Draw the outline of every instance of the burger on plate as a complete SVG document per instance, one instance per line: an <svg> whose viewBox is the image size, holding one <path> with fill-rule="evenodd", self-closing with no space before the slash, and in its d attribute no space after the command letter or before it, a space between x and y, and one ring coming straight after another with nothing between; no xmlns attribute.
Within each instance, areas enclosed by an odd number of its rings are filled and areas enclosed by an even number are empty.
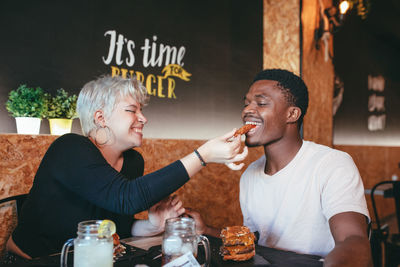
<svg viewBox="0 0 400 267"><path fill-rule="evenodd" d="M245 226L231 226L223 229L220 235L222 239L223 244L220 249L220 252L224 260L243 261L251 259L255 254L255 242L254 244L255 237L253 233Z"/></svg>

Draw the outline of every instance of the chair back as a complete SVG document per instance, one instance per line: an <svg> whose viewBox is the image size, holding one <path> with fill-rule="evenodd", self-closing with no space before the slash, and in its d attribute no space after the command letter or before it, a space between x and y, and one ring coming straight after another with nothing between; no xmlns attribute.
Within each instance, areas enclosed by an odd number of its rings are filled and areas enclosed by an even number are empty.
<svg viewBox="0 0 400 267"><path fill-rule="evenodd" d="M26 199L28 195L29 194L21 194L19 195L18 195L7 197L3 199L0 199L0 204L1 204L12 201L16 201L16 206L17 218L19 218L19 213L23 204Z"/></svg>
<svg viewBox="0 0 400 267"><path fill-rule="evenodd" d="M371 241L371 247L373 255L374 262L374 266L378 267L382 265L382 258L380 244L383 243L384 249L385 266L398 266L400 263L400 244L399 239L400 235L399 232L394 233L393 229L390 229L388 222L382 224L381 218L378 211L375 198L375 193L378 188L386 184L392 186L384 189L382 194L384 198L391 198L394 200L395 210L394 218L395 218L397 222L396 226L398 232L400 229L400 181L384 181L376 184L371 190L371 199L373 211L375 216L376 224L377 228L373 230L373 238ZM395 227L393 224L391 227Z"/></svg>
<svg viewBox="0 0 400 267"><path fill-rule="evenodd" d="M384 181L377 183L371 190L371 199L374 215L376 220L377 228L377 229L381 229L382 227L381 222L376 205L375 196L375 192L377 188L385 184L389 184L393 186L392 187L391 190L387 190L387 194L385 191L384 196L385 197L391 197L394 199L395 207L395 213L397 221L397 225L399 232L400 230L400 181Z"/></svg>

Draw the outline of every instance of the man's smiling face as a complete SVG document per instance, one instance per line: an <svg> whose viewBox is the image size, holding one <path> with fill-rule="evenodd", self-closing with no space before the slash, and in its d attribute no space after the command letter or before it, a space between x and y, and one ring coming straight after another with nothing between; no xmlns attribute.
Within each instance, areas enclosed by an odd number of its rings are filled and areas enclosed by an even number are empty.
<svg viewBox="0 0 400 267"><path fill-rule="evenodd" d="M248 92L245 98L244 108L242 112L242 119L245 124L251 123L257 126L246 134L246 146L255 146L266 145L280 140L285 134L289 112L289 105L282 90L278 85L278 81L268 80L260 80L253 83Z"/></svg>

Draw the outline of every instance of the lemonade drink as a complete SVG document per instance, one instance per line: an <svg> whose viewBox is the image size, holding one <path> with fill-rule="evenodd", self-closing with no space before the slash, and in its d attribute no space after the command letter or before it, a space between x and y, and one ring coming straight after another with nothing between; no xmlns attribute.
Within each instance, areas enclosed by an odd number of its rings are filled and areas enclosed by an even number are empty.
<svg viewBox="0 0 400 267"><path fill-rule="evenodd" d="M74 249L74 267L90 267L94 266L99 267L109 267L113 266L113 242L103 242L95 240L80 240L79 242L75 242Z"/></svg>

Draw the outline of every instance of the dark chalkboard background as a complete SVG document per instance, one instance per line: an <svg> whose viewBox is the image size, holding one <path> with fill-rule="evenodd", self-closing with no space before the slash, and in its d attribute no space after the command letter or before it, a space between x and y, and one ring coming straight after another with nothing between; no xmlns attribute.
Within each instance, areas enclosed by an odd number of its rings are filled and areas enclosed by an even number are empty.
<svg viewBox="0 0 400 267"><path fill-rule="evenodd" d="M143 110L149 121L145 129L145 137L189 139L203 139L222 134L241 125L240 113L244 96L253 77L262 67L262 1L234 1L230 0L210 1L152 1L148 0L90 1L1 0L0 8L0 132L7 133L16 132L15 120L6 112L5 105L9 91L25 83L34 87L39 86L50 92L62 88L76 94L85 83L103 74L111 74L111 66L142 72L146 76L150 74L161 75L162 67L143 67L143 52L142 47L146 38L152 41L153 36L157 36L157 45L161 43L179 48L184 46L183 68L191 74L190 82L174 77L176 98L163 98L152 95L149 106ZM108 54L110 39L105 33L112 30L135 42L135 65L129 66L124 63L118 67L114 59L108 66L102 61ZM41 133L45 134L49 133L47 120L42 120ZM79 120L74 120L73 131L80 133ZM122 59L129 56L125 47L122 51Z"/></svg>

